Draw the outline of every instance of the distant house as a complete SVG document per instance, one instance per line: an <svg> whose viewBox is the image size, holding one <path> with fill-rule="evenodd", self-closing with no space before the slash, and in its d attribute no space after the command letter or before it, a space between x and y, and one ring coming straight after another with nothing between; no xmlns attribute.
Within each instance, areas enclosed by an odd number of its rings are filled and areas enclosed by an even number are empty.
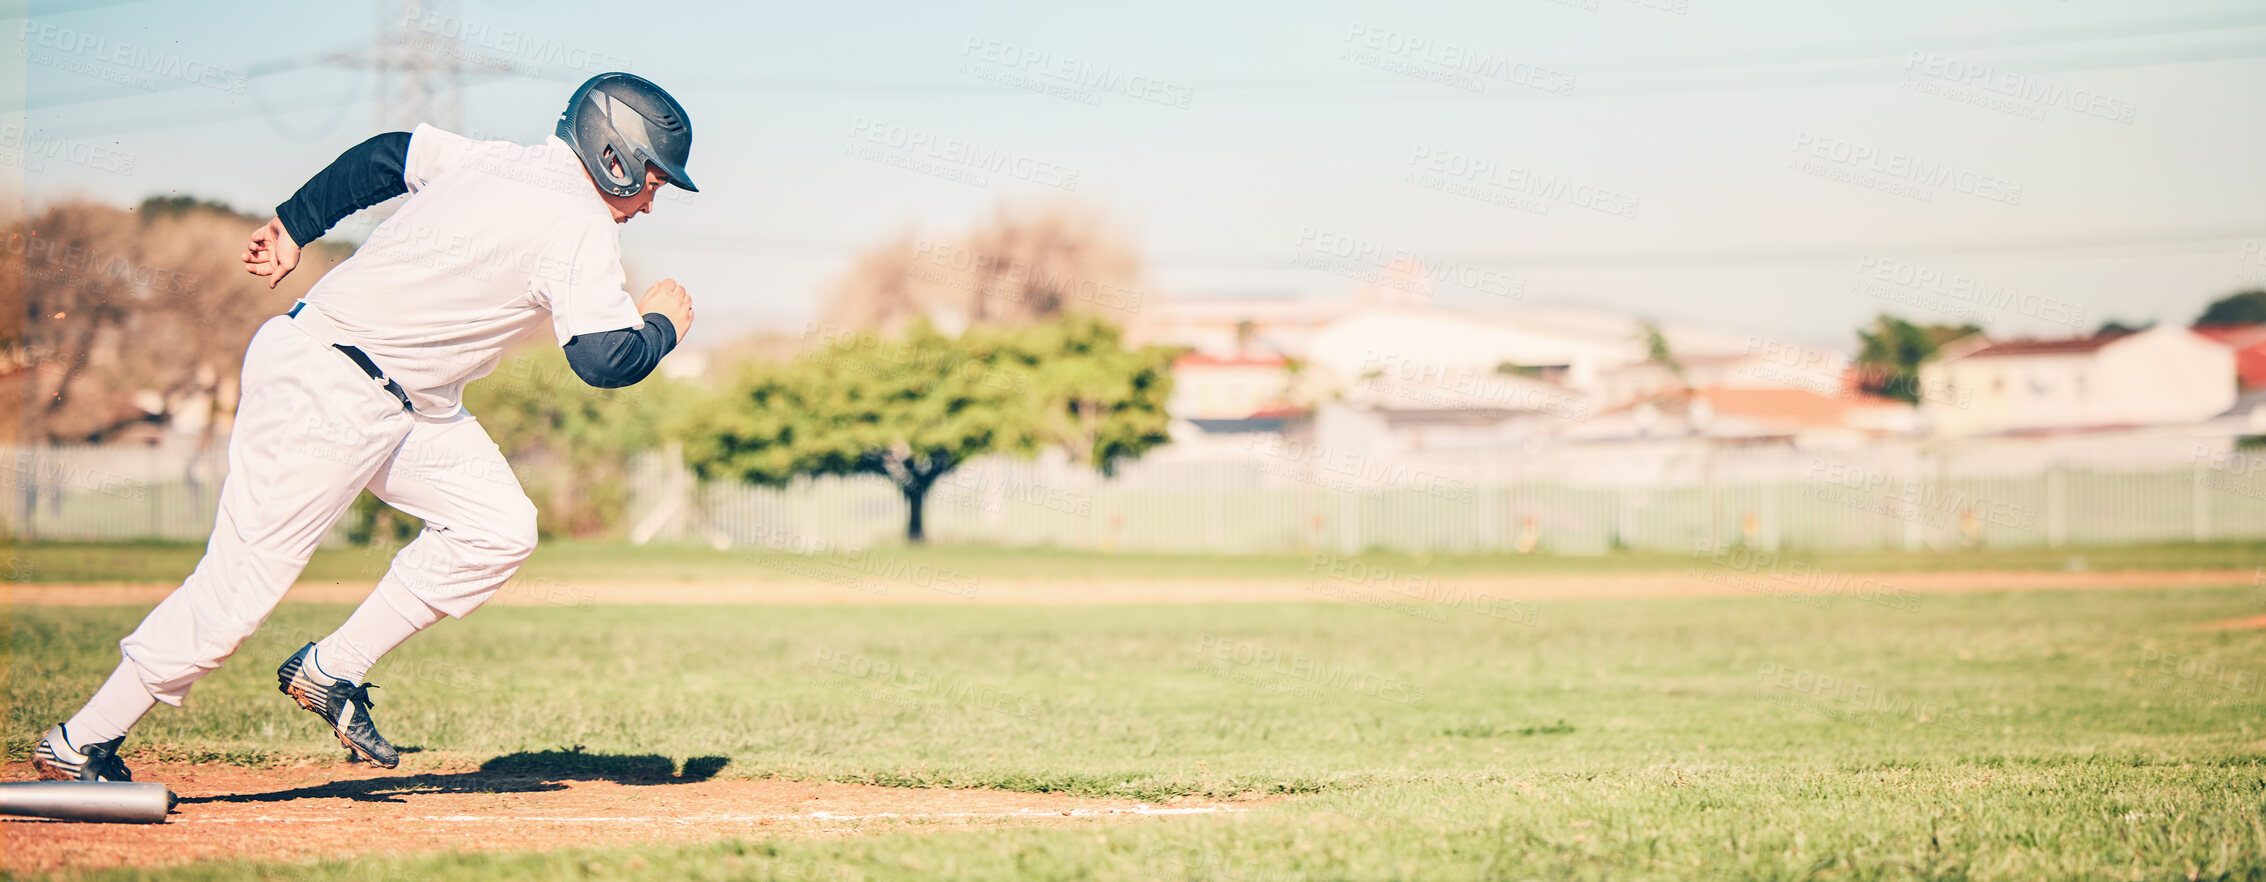
<svg viewBox="0 0 2266 882"><path fill-rule="evenodd" d="M1208 299L1204 300L1165 300L1150 304L1128 320L1127 335L1132 343L1181 346L1222 358L1235 357L1256 348L1299 356L1309 338L1350 308L1347 304L1278 297Z"/></svg>
<svg viewBox="0 0 2266 882"><path fill-rule="evenodd" d="M2233 407L2219 417L2217 422L2229 438L2247 436L2266 436L2266 387L2246 389L2239 394Z"/></svg>
<svg viewBox="0 0 2266 882"><path fill-rule="evenodd" d="M1360 293L1340 302L1252 296L1152 303L1128 321L1129 341L1181 346L1228 363L1254 352L1275 352L1313 368L1292 396L1300 404L1384 379L1406 386L1452 386L1466 378L1511 375L1547 382L1601 401L1617 400L1685 381L1647 371L1646 325L1635 317L1598 309L1559 306L1490 310L1450 309L1411 299ZM1773 346L1757 349L1755 339L1666 324L1658 329L1696 383L1732 385L1832 386L1838 370ZM1413 409L1440 406L1420 400L1400 403ZM1192 368L1230 367L1190 363Z"/></svg>
<svg viewBox="0 0 2266 882"><path fill-rule="evenodd" d="M2196 333L2219 342L2234 351L2239 385L2242 389L2266 388L2266 324L2244 324L2240 325L2199 325L2191 329Z"/></svg>
<svg viewBox="0 0 2266 882"><path fill-rule="evenodd" d="M1319 373L1347 387L1385 377L1405 386L1450 386L1470 378L1501 374L1543 381L1593 398L1604 390L1606 375L1616 369L1646 361L1648 354L1642 326L1635 318L1597 311L1566 308L1534 308L1490 312L1379 306L1347 311L1309 337L1302 355ZM1682 358L1744 353L1747 343L1737 337L1666 327L1669 345ZM1428 406L1412 400L1406 406Z"/></svg>
<svg viewBox="0 0 2266 882"><path fill-rule="evenodd" d="M2228 411L2236 397L2235 355L2227 346L2185 328L2162 326L2137 333L2064 339L1996 341L1974 338L1949 345L1939 359L1921 368L1920 403L1935 436L1963 437L2199 423Z"/></svg>
<svg viewBox="0 0 2266 882"><path fill-rule="evenodd" d="M1760 389L1801 389L1830 397L1847 393L1848 355L1837 351L1774 343L1750 347L1750 352L1677 355L1678 371L1650 360L1609 369L1600 376L1599 401L1610 406L1624 405L1689 388Z"/></svg>
<svg viewBox="0 0 2266 882"><path fill-rule="evenodd" d="M1223 357L1200 352L1183 353L1173 362L1174 388L1166 410L1175 418L1197 420L1242 420L1264 412L1278 414L1285 410L1285 398L1293 378L1287 358L1271 352L1255 352Z"/></svg>
<svg viewBox="0 0 2266 882"><path fill-rule="evenodd" d="M1561 433L1570 420L1567 414L1539 408L1497 407L1402 407L1344 401L1327 401L1317 407L1312 427L1315 450L1318 456L1348 458L1351 462L1370 457L1406 456L1449 450L1489 449L1498 450L1530 446Z"/></svg>
<svg viewBox="0 0 2266 882"><path fill-rule="evenodd" d="M1915 408L1899 400L1858 393L1828 394L1801 388L1717 386L1667 392L1603 412L1565 433L1564 440L1575 443L1607 443L1706 438L1720 441L1785 443L1800 447L1848 446L1885 436L1909 435L1917 431Z"/></svg>

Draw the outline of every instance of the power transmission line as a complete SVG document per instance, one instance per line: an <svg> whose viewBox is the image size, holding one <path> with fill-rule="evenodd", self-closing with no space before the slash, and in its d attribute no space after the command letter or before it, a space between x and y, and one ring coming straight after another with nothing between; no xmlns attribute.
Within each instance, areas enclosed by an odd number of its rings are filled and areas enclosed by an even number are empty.
<svg viewBox="0 0 2266 882"><path fill-rule="evenodd" d="M1888 41L1823 46L1770 48L1666 58L1552 61L1591 85L1564 97L1515 88L1479 95L1426 83L1371 79L1323 83L1286 81L1198 84L1189 87L1208 105L1270 105L1463 102L1723 92L1894 82L1899 75L1895 70L1779 71L1752 81L1726 83L1692 75L1802 64L1851 65L1922 51L2015 49L2031 46L2123 40L2266 27L2266 10L1896 42ZM1029 92L969 78L964 82L817 79L723 80L690 78L671 82L679 90L768 95L895 95L967 98L1030 98ZM367 66L408 71L427 79L445 75L451 83L446 91L461 95L465 78L494 74L493 65L474 64L463 50L449 51L445 34L418 39L423 57L395 59L405 39L389 42L383 25L375 48L366 55L350 52L319 53L259 63L248 68L248 76L259 77L314 66ZM2154 47L2105 58L2098 53L2023 65L2025 72L2056 72L2238 60L2266 56L2266 42L2246 36L2247 43L2233 45ZM126 132L216 120L210 113L166 118L138 117L101 126L71 126L103 132ZM83 91L65 96L27 96L27 106L50 107L135 96ZM1597 89L1597 79L1620 84ZM220 118L246 118L257 112ZM382 0L383 8L400 0Z"/></svg>
<svg viewBox="0 0 2266 882"><path fill-rule="evenodd" d="M311 53L252 64L242 74L248 80L312 68L335 67L374 72L376 125L381 130L407 129L422 121L451 130L462 129L465 76L493 73L484 66L471 64L456 35L443 29L418 33L414 23L425 20L456 21L454 0L377 0L374 39L367 49ZM185 78L154 80L146 88L122 94L113 90L93 89L57 96L26 95L23 101L0 105L0 109L43 108L137 97L200 85ZM259 115L269 115L271 106L264 96L252 96ZM188 121L215 120L206 114ZM166 121L160 121L144 128L165 127Z"/></svg>
<svg viewBox="0 0 2266 882"><path fill-rule="evenodd" d="M379 0L376 40L364 56L332 56L332 63L367 66L377 73L376 126L379 131L409 130L424 121L450 131L461 131L463 120L464 63L461 46L454 34L442 32L414 33L410 23L422 20L456 21L454 0Z"/></svg>

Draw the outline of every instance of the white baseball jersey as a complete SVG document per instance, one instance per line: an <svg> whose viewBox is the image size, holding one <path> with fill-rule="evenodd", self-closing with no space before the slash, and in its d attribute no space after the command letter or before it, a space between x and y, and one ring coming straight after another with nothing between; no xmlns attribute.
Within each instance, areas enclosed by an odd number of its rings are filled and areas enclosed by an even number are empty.
<svg viewBox="0 0 2266 882"><path fill-rule="evenodd" d="M561 344L575 336L635 327L644 322L626 286L616 222L569 147L554 135L538 146L472 140L423 123L414 130L405 162L406 203L376 228L354 255L318 280L304 299L405 389L418 413L436 418L458 410L464 383L490 373L508 348L547 322Z"/></svg>

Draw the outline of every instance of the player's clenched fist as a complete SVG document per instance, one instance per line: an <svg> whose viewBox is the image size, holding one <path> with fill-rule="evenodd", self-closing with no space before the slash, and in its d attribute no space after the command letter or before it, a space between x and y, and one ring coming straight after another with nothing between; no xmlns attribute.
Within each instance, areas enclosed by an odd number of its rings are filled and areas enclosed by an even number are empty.
<svg viewBox="0 0 2266 882"><path fill-rule="evenodd" d="M272 289L295 268L300 252L300 245L293 240L279 219L272 219L253 232L250 244L242 259L249 273L269 278Z"/></svg>
<svg viewBox="0 0 2266 882"><path fill-rule="evenodd" d="M689 294L672 277L653 284L640 300L637 307L640 314L659 313L668 319L674 327L680 345L688 333L693 317L693 310Z"/></svg>

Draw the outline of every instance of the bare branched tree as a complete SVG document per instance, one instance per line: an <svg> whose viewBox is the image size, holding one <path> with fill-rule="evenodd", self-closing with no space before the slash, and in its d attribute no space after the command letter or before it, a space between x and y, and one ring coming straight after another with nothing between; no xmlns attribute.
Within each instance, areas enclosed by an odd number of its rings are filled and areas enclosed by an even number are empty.
<svg viewBox="0 0 2266 882"><path fill-rule="evenodd" d="M83 201L59 204L36 215L21 229L10 231L10 257L20 262L20 291L10 292L21 304L20 371L7 377L24 406L18 424L24 441L101 442L136 424L171 422L195 408L208 432L224 429L235 404L235 384L246 344L261 322L281 312L345 253L340 247L308 248L299 271L274 290L242 271L239 258L250 230L262 221L213 204L184 199L152 199L132 211Z"/></svg>
<svg viewBox="0 0 2266 882"><path fill-rule="evenodd" d="M923 314L923 303L934 298L923 290L933 284L923 280L917 263L915 235L908 232L860 255L846 273L834 283L823 319L835 327L863 330L898 331L910 318Z"/></svg>
<svg viewBox="0 0 2266 882"><path fill-rule="evenodd" d="M863 254L834 287L825 313L828 321L847 328L893 333L918 316L947 328L969 325L1018 325L1074 313L1106 313L1122 323L1143 301L1142 263L1136 245L1106 225L1098 214L1072 203L1060 202L1034 207L1001 206L991 218L956 239L933 239L907 234Z"/></svg>

